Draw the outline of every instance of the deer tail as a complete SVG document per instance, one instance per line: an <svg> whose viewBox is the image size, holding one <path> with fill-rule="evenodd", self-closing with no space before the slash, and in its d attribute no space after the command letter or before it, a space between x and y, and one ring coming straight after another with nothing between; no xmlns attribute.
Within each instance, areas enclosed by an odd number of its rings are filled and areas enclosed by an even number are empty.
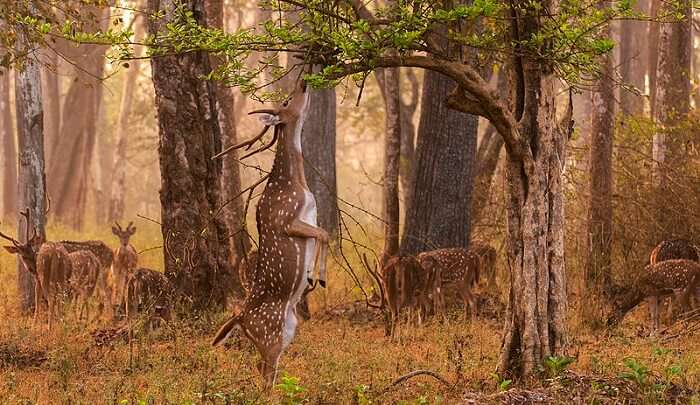
<svg viewBox="0 0 700 405"><path fill-rule="evenodd" d="M212 346L217 346L221 344L227 340L233 333L236 329L241 327L241 314L237 314L228 319L224 324L219 330L216 334L212 341Z"/></svg>

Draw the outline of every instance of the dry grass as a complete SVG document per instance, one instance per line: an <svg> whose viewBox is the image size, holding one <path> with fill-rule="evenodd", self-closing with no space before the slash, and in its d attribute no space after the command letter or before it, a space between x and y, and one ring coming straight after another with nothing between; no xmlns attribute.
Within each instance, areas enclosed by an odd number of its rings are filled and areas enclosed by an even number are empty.
<svg viewBox="0 0 700 405"><path fill-rule="evenodd" d="M312 303L316 318L301 325L296 339L281 359L281 372L299 379L297 384L287 383L287 389L304 388L297 399L309 403L360 403L453 404L472 400L478 403L512 403L540 397L551 403L648 403L672 402L680 395L679 403L691 403L694 391L700 388L700 348L697 335L684 336L666 343L642 335L645 311L640 308L618 330L596 334L572 321L569 355L577 360L568 368L573 372L545 382L498 383L492 373L497 360L502 322L494 316L472 324L463 322L458 309L446 323L432 321L395 343L387 340L379 317L361 304L352 304L362 296L351 282L348 275L335 267L329 290L313 292ZM268 395L260 391L260 380L254 366L258 354L246 339L235 339L225 348L211 349L209 339L227 315L219 312L195 319L182 317L146 336L137 329L131 345L120 334L103 344L94 338L97 331L109 337L109 325L84 325L69 317L50 333L18 313L14 277L14 259L3 252L0 256L0 280L6 287L0 294L0 394L5 403L72 404L158 404L293 403L281 387ZM418 376L395 386L390 385L399 376L419 369L432 370L453 384L447 387L430 376ZM644 381L618 378L619 374L631 370L624 362L630 358L649 369ZM138 249L159 245L157 231L139 231L134 242ZM160 251L153 251L143 258L149 267L159 268ZM83 237L100 238L116 245L106 231ZM65 238L77 237L61 230L51 230Z"/></svg>

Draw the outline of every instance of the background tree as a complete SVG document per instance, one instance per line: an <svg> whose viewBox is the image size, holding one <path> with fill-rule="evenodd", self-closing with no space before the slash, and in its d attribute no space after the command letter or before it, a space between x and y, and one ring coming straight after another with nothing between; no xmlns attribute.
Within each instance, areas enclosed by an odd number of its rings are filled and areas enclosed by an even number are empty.
<svg viewBox="0 0 700 405"><path fill-rule="evenodd" d="M647 70L649 48L646 43L649 23L642 21L630 19L621 21L619 67L621 79L624 85L629 87L620 89L620 110L623 115L640 116L644 111L644 95L646 91L645 83ZM645 0L635 1L634 10L645 15L649 15L649 1Z"/></svg>
<svg viewBox="0 0 700 405"><path fill-rule="evenodd" d="M15 130L14 130L10 99L10 89L11 83L9 70L5 69L0 69L0 119L2 122L0 125L0 136L2 148L0 155L0 167L2 170L2 196L3 217L8 218L15 216L17 213L17 156L15 142Z"/></svg>
<svg viewBox="0 0 700 405"><path fill-rule="evenodd" d="M208 54L197 52L154 57L151 61L159 122L159 149L162 178L161 198L165 264L166 275L174 281L180 295L189 299L194 308L204 309L223 304L229 292L230 278L235 276L227 260L230 249L227 226L218 214L221 203L221 162L210 160L221 148L222 137L217 114L214 85L201 79L210 72ZM148 7L150 14L163 13L164 18L149 19L149 29L152 35L163 35L167 24L175 24L182 15L177 12L183 10L191 14L198 25L206 26L203 0L178 1L162 0L149 0Z"/></svg>

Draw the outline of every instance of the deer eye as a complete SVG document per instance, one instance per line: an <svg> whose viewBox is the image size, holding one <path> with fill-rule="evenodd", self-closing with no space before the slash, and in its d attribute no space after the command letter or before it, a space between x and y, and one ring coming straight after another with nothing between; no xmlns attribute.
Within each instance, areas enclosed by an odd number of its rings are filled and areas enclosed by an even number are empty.
<svg viewBox="0 0 700 405"><path fill-rule="evenodd" d="M286 107L288 106L289 102L289 100L286 100L283 102L283 106Z"/></svg>

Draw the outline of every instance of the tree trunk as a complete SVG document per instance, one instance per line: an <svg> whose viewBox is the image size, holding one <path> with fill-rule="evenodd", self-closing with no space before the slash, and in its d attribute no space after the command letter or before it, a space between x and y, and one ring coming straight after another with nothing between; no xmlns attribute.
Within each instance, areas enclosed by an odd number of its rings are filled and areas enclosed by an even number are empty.
<svg viewBox="0 0 700 405"><path fill-rule="evenodd" d="M309 109L302 133L302 147L305 164L305 174L310 190L314 195L317 202L318 214L318 225L332 235L336 235L338 230L338 217L336 167L335 157L336 153L336 96L335 89L323 89L319 90L311 90L309 100Z"/></svg>
<svg viewBox="0 0 700 405"><path fill-rule="evenodd" d="M590 141L589 180L589 199L587 233L586 265L582 291L585 304L581 306L583 317L589 322L601 321L605 309L604 303L609 295L611 279L612 215L612 159L615 122L615 103L614 84L611 78L614 72L612 55L608 53L603 62L602 75L596 84L596 88L592 93L592 129ZM609 24L602 35L607 37L611 34Z"/></svg>
<svg viewBox="0 0 700 405"><path fill-rule="evenodd" d="M559 130L556 120L556 78L553 67L544 60L515 52L513 67L518 74L517 94L515 106L519 134L528 140L529 151L520 157L509 148L506 168L507 260L510 271L510 288L505 323L503 343L498 365L498 372L503 375L524 378L531 376L539 369L548 356L560 354L565 342L567 303L564 255L564 205L562 179L567 133ZM529 37L541 28L541 10L557 14L558 0L542 1L539 9L529 5L528 0L519 0L513 10L513 42ZM566 117L571 122L571 108Z"/></svg>
<svg viewBox="0 0 700 405"><path fill-rule="evenodd" d="M241 183L240 170L237 151L233 151L222 158L223 162L222 175L222 194L224 202L228 202L223 212L226 223L231 234L231 263L236 263L250 250L251 244L246 228L246 220L244 210L244 196L241 196ZM215 87L216 93L217 113L222 135L222 144L227 145L237 144L236 121L235 99L232 89L220 83L216 83ZM207 24L212 27L224 29L224 0L207 0L205 3ZM222 62L216 57L212 55L211 60L212 67L215 68Z"/></svg>
<svg viewBox="0 0 700 405"><path fill-rule="evenodd" d="M0 137L2 141L2 153L0 156L0 170L2 170L2 205L3 209L1 217L10 218L17 214L17 155L15 143L15 135L13 124L10 102L10 88L11 84L9 70L0 70Z"/></svg>
<svg viewBox="0 0 700 405"><path fill-rule="evenodd" d="M232 269L227 260L230 250L227 226L217 213L221 204L221 162L210 158L221 150L222 135L217 116L214 85L200 79L210 73L209 58L204 52L189 52L185 54L155 57L151 59L159 123L159 149L162 187L160 193L162 209L162 231L164 240L165 272L176 287L176 291L197 310L224 305L231 285ZM178 6L191 13L200 25L205 25L203 0L148 0L149 13L163 13L164 18L149 20L150 34L157 34L172 19Z"/></svg>
<svg viewBox="0 0 700 405"><path fill-rule="evenodd" d="M51 158L49 164L49 193L52 203L52 208L58 220L78 230L82 225L85 214L85 206L90 172L96 136L96 130L103 87L100 79L103 74L106 47L95 45L82 45L71 50L68 56L77 65L74 69L74 79L65 98L63 106L60 134L53 145ZM93 19L87 30L106 29L109 23L109 8L85 7L85 13Z"/></svg>
<svg viewBox="0 0 700 405"><path fill-rule="evenodd" d="M44 53L46 61L46 65L42 69L42 80L44 113L44 129L45 143L47 147L45 154L51 157L52 150L48 147L54 144L58 139L60 126L61 112L60 106L61 102L60 84L58 66L59 68L59 61L57 53L52 50L46 50Z"/></svg>
<svg viewBox="0 0 700 405"><path fill-rule="evenodd" d="M140 63L137 58L129 62L129 66L124 80L116 131L116 137L113 158L113 169L108 217L110 223L123 219L125 211L126 183L126 177L128 161L127 153L128 143L129 126L140 67ZM143 37L144 29L143 23L138 16L134 22L134 42L139 43ZM137 52L135 56L139 56L140 52Z"/></svg>
<svg viewBox="0 0 700 405"><path fill-rule="evenodd" d="M411 93L408 101L400 97L401 105L401 129L400 172L400 183L404 201L407 201L412 188L411 182L414 177L415 157L415 140L416 130L414 122L414 117L417 111L420 98L420 84L417 76L415 70L405 68L401 70L409 80ZM399 82L399 93L401 94L401 85Z"/></svg>
<svg viewBox="0 0 700 405"><path fill-rule="evenodd" d="M477 118L448 108L445 102L450 91L454 89L454 82L442 74L427 70L425 75L421 105L421 115L416 152L415 175L411 195L407 203L405 225L400 251L405 254L412 254L443 247L468 247L470 233L470 211L474 170L473 165L476 148Z"/></svg>
<svg viewBox="0 0 700 405"><path fill-rule="evenodd" d="M648 23L643 21L629 20L623 20L621 24L620 61L619 60L621 79L625 85L633 87L635 90L621 88L620 101L621 112L626 115L633 116L641 116L644 111L645 82L647 70L647 62L649 61L648 48L645 43L647 39ZM648 1L642 0L636 2L634 10L646 14L650 12Z"/></svg>
<svg viewBox="0 0 700 405"><path fill-rule="evenodd" d="M660 24L657 22L652 22L648 24L648 34L647 38L648 42L648 62L649 84L650 110L650 116L651 118L655 117L656 109L657 79L660 38ZM661 0L650 0L650 15L653 19L658 15L662 2Z"/></svg>
<svg viewBox="0 0 700 405"><path fill-rule="evenodd" d="M384 158L383 193L384 242L383 263L399 252L399 223L400 219L399 208L399 178L401 151L402 124L400 92L400 77L398 68L384 69L385 95L385 131Z"/></svg>
<svg viewBox="0 0 700 405"><path fill-rule="evenodd" d="M19 154L19 199L18 203L22 210L26 208L30 209L32 223L30 226L37 229L38 234L45 236L46 186L44 152L43 113L41 79L40 64L35 50L28 53L24 69L16 72L15 83L16 110ZM27 312L34 306L34 279L22 264L18 263L18 288L22 310ZM31 45L22 30L18 30L18 49L29 49ZM25 228L26 224L19 215L18 220L18 239L26 242ZM34 5L30 3L30 10L36 11Z"/></svg>

